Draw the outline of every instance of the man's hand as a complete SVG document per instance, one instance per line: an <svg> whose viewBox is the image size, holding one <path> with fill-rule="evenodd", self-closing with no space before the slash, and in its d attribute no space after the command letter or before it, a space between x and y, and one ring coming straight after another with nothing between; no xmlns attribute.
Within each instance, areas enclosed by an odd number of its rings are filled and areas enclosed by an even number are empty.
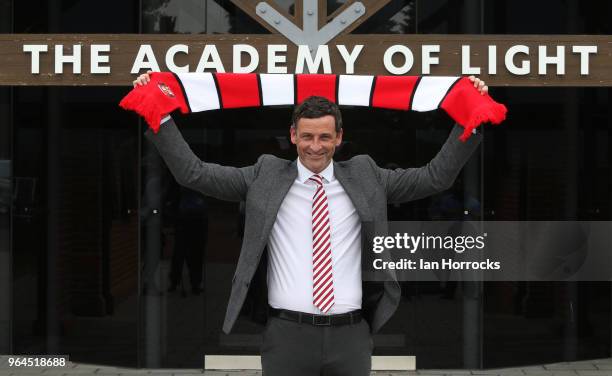
<svg viewBox="0 0 612 376"><path fill-rule="evenodd" d="M137 79L133 81L133 87L142 86L148 84L150 81L150 74L154 71L148 70L147 73L141 74ZM170 115L168 114L162 114L160 119L164 120L166 116Z"/></svg>
<svg viewBox="0 0 612 376"><path fill-rule="evenodd" d="M475 88L477 88L481 95L484 95L486 93L488 93L488 86L486 86L484 81L479 79L472 75L473 76L469 76L469 80L473 82Z"/></svg>
<svg viewBox="0 0 612 376"><path fill-rule="evenodd" d="M148 70L147 73L143 74L140 75L137 79L133 81L133 87L135 87L139 85L141 86L145 85L150 81L150 77L149 74L153 72L150 70Z"/></svg>

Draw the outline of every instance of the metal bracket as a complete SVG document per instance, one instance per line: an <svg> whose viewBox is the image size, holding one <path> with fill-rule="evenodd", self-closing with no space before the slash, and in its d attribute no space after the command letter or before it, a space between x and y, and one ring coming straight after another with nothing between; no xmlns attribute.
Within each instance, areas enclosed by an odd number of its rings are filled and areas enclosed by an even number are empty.
<svg viewBox="0 0 612 376"><path fill-rule="evenodd" d="M337 36L366 13L365 5L361 2L355 2L348 7L331 21L320 29L318 27L318 0L303 0L303 28L301 29L265 2L258 2L256 9L257 15L296 45L308 45L312 53L319 45L323 45Z"/></svg>

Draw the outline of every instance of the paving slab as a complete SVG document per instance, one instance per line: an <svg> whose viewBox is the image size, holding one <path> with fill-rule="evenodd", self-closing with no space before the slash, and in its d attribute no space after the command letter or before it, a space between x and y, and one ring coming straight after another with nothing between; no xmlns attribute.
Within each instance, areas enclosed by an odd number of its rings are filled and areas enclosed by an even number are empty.
<svg viewBox="0 0 612 376"><path fill-rule="evenodd" d="M591 361L585 362L587 361L579 361L577 362L570 362L556 363L545 365L544 368L548 370L597 370L595 364Z"/></svg>
<svg viewBox="0 0 612 376"><path fill-rule="evenodd" d="M611 371L601 370L594 371L590 370L578 370L577 372L579 376L608 376L612 375L612 373Z"/></svg>
<svg viewBox="0 0 612 376"><path fill-rule="evenodd" d="M435 369L426 369L411 371L372 371L370 376L612 376L612 358L605 358L585 361L567 362L496 369L469 370ZM91 364L80 364L70 362L67 367L59 368L35 368L14 370L10 369L0 369L0 376L17 376L30 375L53 376L141 376L145 375L156 376L199 376L203 375L210 376L262 376L262 370L212 370L190 369L143 369L125 368Z"/></svg>

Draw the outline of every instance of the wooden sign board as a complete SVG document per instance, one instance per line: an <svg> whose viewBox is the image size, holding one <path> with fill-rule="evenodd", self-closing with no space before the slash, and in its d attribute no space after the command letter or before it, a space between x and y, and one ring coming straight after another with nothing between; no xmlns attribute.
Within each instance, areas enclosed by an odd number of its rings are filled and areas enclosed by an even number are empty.
<svg viewBox="0 0 612 376"><path fill-rule="evenodd" d="M406 74L456 75L475 74L482 78L491 86L612 86L612 36L606 35L402 35L396 34L373 35L346 34L336 38L326 46L329 52L329 73L342 74L350 73L379 75ZM258 62L254 71L258 73L270 72L271 65L277 73L285 69L286 73L294 73L300 56L298 48L279 34L243 35L237 34L219 35L146 34L0 34L0 85L128 86L138 73L131 73L143 45L149 45L160 70L169 70L166 59L177 66L196 71L205 51L217 51L223 70L230 72L234 69L234 51L237 45L249 45L256 51ZM33 52L24 52L33 45L45 46L47 52L41 52L38 70L33 65ZM82 51L78 63L62 62L61 55L69 62L76 46ZM353 56L352 64L347 64L346 52L357 52L355 46L363 46L358 55ZM252 56L242 52L240 64L247 66ZM170 47L184 45L174 56L167 57ZM92 69L92 52L98 56L96 66ZM206 58L210 66L214 59L209 54ZM321 62L317 73L325 73Z"/></svg>

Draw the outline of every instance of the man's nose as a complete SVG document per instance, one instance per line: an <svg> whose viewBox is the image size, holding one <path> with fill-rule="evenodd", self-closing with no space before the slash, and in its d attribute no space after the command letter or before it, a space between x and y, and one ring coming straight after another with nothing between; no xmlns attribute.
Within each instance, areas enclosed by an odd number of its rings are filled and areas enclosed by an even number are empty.
<svg viewBox="0 0 612 376"><path fill-rule="evenodd" d="M310 147L313 152L317 152L321 150L322 148L321 143L316 140L315 141L314 140L310 146Z"/></svg>

